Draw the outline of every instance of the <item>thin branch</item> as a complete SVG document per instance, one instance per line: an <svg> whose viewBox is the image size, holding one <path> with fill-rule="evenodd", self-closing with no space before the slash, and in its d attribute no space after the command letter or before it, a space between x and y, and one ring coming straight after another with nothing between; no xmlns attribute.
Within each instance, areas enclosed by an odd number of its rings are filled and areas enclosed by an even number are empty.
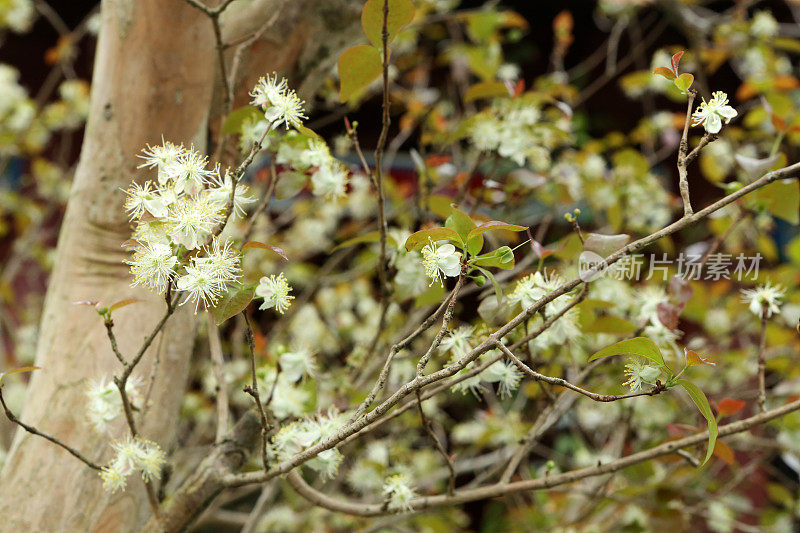
<svg viewBox="0 0 800 533"><path fill-rule="evenodd" d="M688 145L688 133L692 119L692 113L693 103L697 92L690 88L687 92L687 109L683 131L679 146L678 161L677 165L679 176L679 189L683 204L684 212L684 217L691 216L693 212L690 200L687 169L688 163L687 159Z"/></svg>
<svg viewBox="0 0 800 533"><path fill-rule="evenodd" d="M62 448L91 468L99 471L103 469L102 466L90 460L70 446L64 443L57 438L50 435L39 430L34 427L22 422L10 411L5 402L2 392L2 387L0 387L0 402L5 412L6 417L13 423L19 426L27 432L45 439L53 443Z"/></svg>
<svg viewBox="0 0 800 533"><path fill-rule="evenodd" d="M536 372L526 365L509 350L499 339L495 344L513 363L523 373L539 381L567 388L598 402L611 402L635 397L646 396L654 396L666 390L665 386L658 381L652 390L620 395L604 395L595 393L581 388L563 379L544 375Z"/></svg>
<svg viewBox="0 0 800 533"><path fill-rule="evenodd" d="M422 401L420 391L416 390L417 405L422 425L426 432L445 461L450 474L447 491L447 495L451 495L455 492L456 472L453 460L436 434L432 427L432 423L426 416L422 407Z"/></svg>
<svg viewBox="0 0 800 533"><path fill-rule="evenodd" d="M761 412L766 412L766 382L765 378L766 368L766 332L768 317L768 303L765 302L762 307L761 329L758 356L758 404Z"/></svg>
<svg viewBox="0 0 800 533"><path fill-rule="evenodd" d="M211 313L207 311L207 330L212 366L216 381L216 406L217 414L216 437L215 442L219 443L227 435L229 428L229 420L230 412L228 394L223 369L224 363L218 325L217 326Z"/></svg>
<svg viewBox="0 0 800 533"><path fill-rule="evenodd" d="M457 491L452 495L425 496L413 499L409 504L412 511L425 511L441 507L500 497L525 491L545 490L585 479L616 472L630 466L671 454L676 454L679 450L708 441L708 432L704 431L684 438L669 441L650 449L628 455L607 463L579 469L559 474L510 483L497 483L477 488ZM313 489L304 483L295 485L296 472L291 472L287 478L292 477L292 486L304 497L315 504L330 510L360 516L381 516L389 513L384 504L377 504L354 502L333 498ZM800 409L800 399L775 409L735 422L719 427L719 438L742 432ZM228 483L233 483L233 479L229 479Z"/></svg>
<svg viewBox="0 0 800 533"><path fill-rule="evenodd" d="M268 207L275 189L278 177L274 160L270 161L270 182L262 200L252 213L243 234L242 243L240 247L240 252L244 244L248 242L260 215L266 211Z"/></svg>
<svg viewBox="0 0 800 533"><path fill-rule="evenodd" d="M466 277L467 269L466 263L462 262L461 271L452 295L445 310L442 321L442 324L433 341L427 351L419 360L417 364L416 371L417 376L421 377L430 358L440 344L447 330L447 326L452 317L457 297Z"/></svg>
<svg viewBox="0 0 800 533"><path fill-rule="evenodd" d="M249 386L245 386L245 392L252 396L258 410L261 428L262 445L261 448L262 464L265 472L269 468L267 451L269 426L266 413L260 398L256 373L254 334L248 316L244 310L242 313L245 319L246 329L246 339L250 353L252 384Z"/></svg>

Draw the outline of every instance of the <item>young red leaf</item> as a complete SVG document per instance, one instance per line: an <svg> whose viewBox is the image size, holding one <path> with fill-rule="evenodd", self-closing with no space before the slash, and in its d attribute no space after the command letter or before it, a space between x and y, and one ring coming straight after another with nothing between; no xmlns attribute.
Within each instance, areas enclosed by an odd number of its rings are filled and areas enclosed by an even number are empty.
<svg viewBox="0 0 800 533"><path fill-rule="evenodd" d="M674 80L676 77L672 70L666 67L657 67L653 72L654 74L663 76L665 78L670 81Z"/></svg>
<svg viewBox="0 0 800 533"><path fill-rule="evenodd" d="M717 408L718 413L720 417L730 416L739 412L746 406L746 402L742 400L738 400L730 398L724 398L718 403Z"/></svg>
<svg viewBox="0 0 800 533"><path fill-rule="evenodd" d="M265 244L258 241L249 241L242 247L242 251L256 248L269 250L273 252L278 255L285 260L288 261L288 257L283 249L279 247Z"/></svg>
<svg viewBox="0 0 800 533"><path fill-rule="evenodd" d="M679 320L680 312L681 310L677 307L666 302L661 302L657 304L656 311L659 321L670 330L673 331L677 328Z"/></svg>
<svg viewBox="0 0 800 533"><path fill-rule="evenodd" d="M687 366L703 365L716 366L716 363L712 362L708 359L702 357L698 354L692 350L684 348L686 359Z"/></svg>
<svg viewBox="0 0 800 533"><path fill-rule="evenodd" d="M671 61L673 71L676 77L677 75L678 77L679 65L680 61L684 53L684 51L680 51L672 56Z"/></svg>
<svg viewBox="0 0 800 533"><path fill-rule="evenodd" d="M714 455L729 465L732 465L736 463L734 451L725 443L723 441L717 440L713 451Z"/></svg>

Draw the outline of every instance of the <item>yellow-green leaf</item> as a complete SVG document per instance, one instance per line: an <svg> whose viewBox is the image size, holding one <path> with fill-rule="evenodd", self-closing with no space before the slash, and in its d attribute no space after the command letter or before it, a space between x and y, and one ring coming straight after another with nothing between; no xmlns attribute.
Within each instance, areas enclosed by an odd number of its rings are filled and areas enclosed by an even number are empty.
<svg viewBox="0 0 800 533"><path fill-rule="evenodd" d="M437 227L418 231L409 236L405 244L406 251L410 251L422 247L431 241L435 242L441 240L448 240L460 246L464 246L457 232L452 229L444 227Z"/></svg>
<svg viewBox="0 0 800 533"><path fill-rule="evenodd" d="M508 89L504 83L496 81L483 81L469 87L464 95L464 101L468 102L484 98L490 98L502 96L509 96L509 92Z"/></svg>
<svg viewBox="0 0 800 533"><path fill-rule="evenodd" d="M678 380L676 383L685 389L704 417L707 421L709 437L708 444L707 453L703 461L700 466L706 463L713 453L718 432L716 420L712 412L708 401L701 389L692 383L686 380Z"/></svg>
<svg viewBox="0 0 800 533"><path fill-rule="evenodd" d="M362 11L361 21L363 30L369 42L377 48L382 48L382 35L384 16L383 12L385 0L367 0ZM414 3L410 0L388 0L387 33L387 44L393 40L402 28L411 23L414 17Z"/></svg>
<svg viewBox="0 0 800 533"><path fill-rule="evenodd" d="M787 180L777 181L762 188L755 192L754 196L758 201L763 202L768 212L776 217L781 218L792 224L797 225L800 221L800 185L795 179Z"/></svg>
<svg viewBox="0 0 800 533"><path fill-rule="evenodd" d="M637 355L645 358L657 364L671 375L673 373L666 364L658 347L653 341L645 337L638 337L618 342L597 352L589 358L589 361L593 361L599 358L618 355Z"/></svg>
<svg viewBox="0 0 800 533"><path fill-rule="evenodd" d="M140 299L128 299L116 302L109 307L109 312L112 312L118 309L141 301Z"/></svg>
<svg viewBox="0 0 800 533"><path fill-rule="evenodd" d="M332 251L335 251L344 248L363 243L372 243L380 241L380 231L375 230L347 240L334 247ZM387 243L396 248L397 244L393 237L387 234Z"/></svg>
<svg viewBox="0 0 800 533"><path fill-rule="evenodd" d="M340 80L340 102L346 102L362 93L364 89L382 73L382 63L380 53L374 47L367 45L356 45L344 51L338 61L338 72Z"/></svg>

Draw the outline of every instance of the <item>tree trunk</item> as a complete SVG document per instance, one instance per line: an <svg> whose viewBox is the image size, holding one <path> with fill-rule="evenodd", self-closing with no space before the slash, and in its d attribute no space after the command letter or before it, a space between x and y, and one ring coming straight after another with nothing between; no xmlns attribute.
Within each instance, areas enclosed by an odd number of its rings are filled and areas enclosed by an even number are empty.
<svg viewBox="0 0 800 533"><path fill-rule="evenodd" d="M157 144L163 139L205 148L209 127L218 128L221 85L211 21L183 0L103 0L101 29L94 66L90 112L80 158L59 239L55 266L47 291L35 364L42 368L33 374L21 419L75 447L90 459L103 464L111 458L110 436L98 435L87 422L85 390L90 379L109 378L120 370L100 318L91 306L73 306L76 301L102 301L107 304L132 297L143 301L114 311L115 330L121 352L130 359L165 311L164 299L132 286L121 243L129 239L131 229L123 209L124 193L133 178L144 182L146 174L137 170L137 155L146 143ZM7 531L138 531L151 515L142 481L131 475L127 489L112 496L103 490L97 473L45 440L18 430L0 476L0 513ZM277 18L243 58L236 85L236 106L245 104L247 91L257 76L276 70L304 80L301 91L308 97L330 70L341 50L361 35L358 23L360 0L254 0L233 3L221 18L225 43L253 34L279 11ZM139 432L168 450L173 442L194 340L194 318L188 306L173 314L135 372L147 389L154 361L159 360L149 404L140 415ZM121 416L111 435L118 438L128 434ZM234 46L226 52L230 63Z"/></svg>

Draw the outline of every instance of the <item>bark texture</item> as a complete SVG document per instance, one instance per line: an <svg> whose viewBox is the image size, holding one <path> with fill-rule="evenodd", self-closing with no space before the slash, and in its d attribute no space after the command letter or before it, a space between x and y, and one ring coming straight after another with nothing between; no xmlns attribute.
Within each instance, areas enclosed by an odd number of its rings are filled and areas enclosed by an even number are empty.
<svg viewBox="0 0 800 533"><path fill-rule="evenodd" d="M109 378L121 369L109 345L102 320L90 306L73 306L75 301L98 300L108 304L131 297L143 300L113 313L120 350L130 359L165 311L163 298L130 286L131 279L124 261L129 255L119 246L130 237L130 226L122 208L124 193L133 177L142 183L148 176L137 169L137 155L146 143L160 143L162 138L206 148L208 130L218 127L221 83L212 26L206 15L181 0L103 0L102 21L93 76L90 114L70 199L60 233L56 261L45 301L35 364L43 368L33 374L21 419L73 446L93 460L103 463L111 458L110 437L96 434L87 421L85 391L90 379ZM119 532L140 530L151 516L142 481L132 476L126 491L111 495L103 491L98 474L50 443L18 430L0 476L0 513L7 531ZM243 56L235 91L236 106L247 103L247 90L258 76L274 70L306 81L301 87L308 96L335 62L341 49L358 38L360 0L255 0L233 2L222 18L225 41L251 36L277 13L275 20ZM194 340L194 318L188 305L171 317L135 372L146 388L156 355L160 359L150 405L138 419L140 433L169 450L173 443ZM121 416L112 433L115 438L128 435ZM235 46L226 53L231 61Z"/></svg>

